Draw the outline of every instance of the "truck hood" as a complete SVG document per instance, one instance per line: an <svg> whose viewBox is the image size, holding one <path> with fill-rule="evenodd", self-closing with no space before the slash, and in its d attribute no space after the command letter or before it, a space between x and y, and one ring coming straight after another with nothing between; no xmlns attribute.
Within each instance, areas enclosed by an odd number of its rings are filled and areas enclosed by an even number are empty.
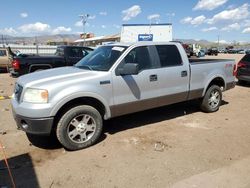
<svg viewBox="0 0 250 188"><path fill-rule="evenodd" d="M33 87L48 86L52 84L61 83L68 80L81 79L88 79L95 76L99 75L100 71L94 71L82 69L75 67L63 67L61 68L56 68L32 73L22 76L18 78L17 83L23 86L28 87Z"/></svg>

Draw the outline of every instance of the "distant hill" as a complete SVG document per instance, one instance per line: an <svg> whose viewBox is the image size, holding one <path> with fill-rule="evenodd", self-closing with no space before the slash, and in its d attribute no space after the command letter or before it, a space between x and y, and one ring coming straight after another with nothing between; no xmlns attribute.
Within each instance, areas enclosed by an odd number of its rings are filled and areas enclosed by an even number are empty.
<svg viewBox="0 0 250 188"><path fill-rule="evenodd" d="M47 44L47 42L64 42L71 43L80 38L79 34L59 34L55 35L45 35L34 37L17 37L5 35L4 36L0 35L0 44L4 43L5 44L23 44L21 45L29 44L33 44L37 42L39 44ZM192 44L196 43L199 44L204 47L217 46L217 43L206 40L202 40L186 39L172 39L175 41L180 41L187 44ZM220 43L220 46L226 46L229 44L225 43Z"/></svg>
<svg viewBox="0 0 250 188"><path fill-rule="evenodd" d="M199 44L203 46L211 46L216 44L216 43L209 41L205 40L201 40L187 39L174 39L174 41L180 41L187 44Z"/></svg>
<svg viewBox="0 0 250 188"><path fill-rule="evenodd" d="M60 34L56 35L46 35L34 37L16 37L5 35L2 38L0 35L0 43L4 43L11 44L9 43L28 44L33 44L37 42L39 44L45 44L48 42L73 42L78 39L79 39L79 35L77 34Z"/></svg>

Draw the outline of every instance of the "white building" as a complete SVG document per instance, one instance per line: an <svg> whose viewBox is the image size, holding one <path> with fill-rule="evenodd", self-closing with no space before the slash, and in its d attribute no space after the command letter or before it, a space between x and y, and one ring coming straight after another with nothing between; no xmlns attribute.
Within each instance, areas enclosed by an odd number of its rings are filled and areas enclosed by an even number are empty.
<svg viewBox="0 0 250 188"><path fill-rule="evenodd" d="M162 24L124 24L122 25L120 42L129 43L131 43L141 41L145 41L164 42L168 42L173 40L172 37L172 24L166 23Z"/></svg>

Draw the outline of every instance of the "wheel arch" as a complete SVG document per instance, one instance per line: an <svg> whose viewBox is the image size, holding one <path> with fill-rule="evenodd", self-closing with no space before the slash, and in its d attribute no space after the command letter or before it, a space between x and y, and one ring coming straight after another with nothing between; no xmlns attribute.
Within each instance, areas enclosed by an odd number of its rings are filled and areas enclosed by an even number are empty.
<svg viewBox="0 0 250 188"><path fill-rule="evenodd" d="M206 92L209 88L211 85L217 85L222 89L220 90L224 91L226 87L226 83L223 77L221 76L216 76L212 78L211 78L206 85L206 87L204 89L202 96L204 96Z"/></svg>
<svg viewBox="0 0 250 188"><path fill-rule="evenodd" d="M70 100L61 105L55 113L54 118L55 116L54 123L55 126L57 122L58 122L61 116L69 109L79 105L88 105L94 107L101 115L104 119L108 119L110 116L110 110L98 99L94 97L84 96L86 97L77 97Z"/></svg>
<svg viewBox="0 0 250 188"><path fill-rule="evenodd" d="M29 73L33 72L38 69L43 69L41 68L49 69L53 68L52 65L48 64L34 64L29 66L29 71L28 69Z"/></svg>

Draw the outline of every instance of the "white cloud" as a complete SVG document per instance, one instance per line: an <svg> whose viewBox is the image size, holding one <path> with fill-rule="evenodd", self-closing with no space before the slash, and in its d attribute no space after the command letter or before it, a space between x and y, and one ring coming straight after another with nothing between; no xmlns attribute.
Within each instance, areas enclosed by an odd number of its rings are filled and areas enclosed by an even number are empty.
<svg viewBox="0 0 250 188"><path fill-rule="evenodd" d="M219 43L224 44L228 44L229 42L225 40L219 40ZM216 43L218 43L218 41L213 41Z"/></svg>
<svg viewBox="0 0 250 188"><path fill-rule="evenodd" d="M91 15L86 19L88 19L92 20L96 18L96 15L92 15L91 17Z"/></svg>
<svg viewBox="0 0 250 188"><path fill-rule="evenodd" d="M210 27L208 28L203 28L202 30L203 32L207 32L217 30L219 29L216 27Z"/></svg>
<svg viewBox="0 0 250 188"><path fill-rule="evenodd" d="M250 33L250 27L246 28L241 32L244 33Z"/></svg>
<svg viewBox="0 0 250 188"><path fill-rule="evenodd" d="M39 22L35 22L37 23L30 24L26 24L19 27L18 30L19 30L23 33L45 33L50 31L50 25Z"/></svg>
<svg viewBox="0 0 250 188"><path fill-rule="evenodd" d="M205 22L206 18L204 15L200 15L202 16L198 16L194 18L190 17L187 17L181 20L181 23L185 24L189 24L194 25L196 26L201 24Z"/></svg>
<svg viewBox="0 0 250 188"><path fill-rule="evenodd" d="M193 10L213 10L222 5L226 3L229 0L199 0L195 7L194 6Z"/></svg>
<svg viewBox="0 0 250 188"><path fill-rule="evenodd" d="M141 9L142 8L138 5L135 5L127 9L122 11L123 17L123 21L128 21L132 18L136 17L138 15L142 12Z"/></svg>
<svg viewBox="0 0 250 188"><path fill-rule="evenodd" d="M5 35L16 35L17 33L17 31L11 27L9 28L0 29L0 34Z"/></svg>
<svg viewBox="0 0 250 188"><path fill-rule="evenodd" d="M248 7L249 9L249 4L246 3L241 6L237 8L229 10L225 10L213 16L213 18L207 20L208 25L209 24L213 24L222 21L235 21L244 19L248 17L249 16L249 12Z"/></svg>
<svg viewBox="0 0 250 188"><path fill-rule="evenodd" d="M107 16L107 12L105 11L101 12L98 13L102 16Z"/></svg>
<svg viewBox="0 0 250 188"><path fill-rule="evenodd" d="M23 18L24 18L28 17L28 13L24 12L19 15Z"/></svg>
<svg viewBox="0 0 250 188"><path fill-rule="evenodd" d="M150 20L154 19L159 20L160 16L159 14L153 14L151 15L150 15L146 18L149 20Z"/></svg>
<svg viewBox="0 0 250 188"><path fill-rule="evenodd" d="M83 26L82 21L77 21L74 25L77 27L82 27Z"/></svg>
<svg viewBox="0 0 250 188"><path fill-rule="evenodd" d="M241 28L240 24L236 23L232 24L222 28L221 30L223 31L227 31L230 32L228 31L239 30Z"/></svg>
<svg viewBox="0 0 250 188"><path fill-rule="evenodd" d="M190 23L192 21L192 17L186 17L182 19L181 22L181 23L186 24Z"/></svg>
<svg viewBox="0 0 250 188"><path fill-rule="evenodd" d="M250 20L245 20L243 24L244 27L250 27Z"/></svg>
<svg viewBox="0 0 250 188"><path fill-rule="evenodd" d="M102 25L101 28L106 29L108 27L106 25Z"/></svg>
<svg viewBox="0 0 250 188"><path fill-rule="evenodd" d="M60 26L52 30L52 34L58 34L71 32L73 30L69 27L67 28L63 26Z"/></svg>
<svg viewBox="0 0 250 188"><path fill-rule="evenodd" d="M206 17L204 15L200 15L202 16L199 16L193 19L190 23L193 25L199 25L203 23L205 21Z"/></svg>

